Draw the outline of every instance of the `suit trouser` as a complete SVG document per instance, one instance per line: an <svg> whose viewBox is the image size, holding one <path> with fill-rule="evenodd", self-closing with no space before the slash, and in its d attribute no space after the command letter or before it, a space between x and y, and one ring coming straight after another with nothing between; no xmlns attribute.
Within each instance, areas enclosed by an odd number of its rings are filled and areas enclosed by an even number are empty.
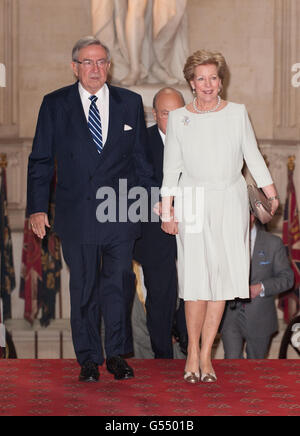
<svg viewBox="0 0 300 436"><path fill-rule="evenodd" d="M152 348L156 358L162 358L173 359L172 329L177 299L177 271L174 258L162 263L158 266L153 266L143 265L144 282L147 290L146 306L147 316L147 325L151 341Z"/></svg>
<svg viewBox="0 0 300 436"><path fill-rule="evenodd" d="M179 302L179 306L176 311L175 316L175 326L177 331L181 337L186 337L188 336L186 323L185 310L185 303L183 299L180 299Z"/></svg>
<svg viewBox="0 0 300 436"><path fill-rule="evenodd" d="M132 270L132 254L134 241L118 242L100 245L88 245L62 241L62 247L65 260L70 270L71 323L73 343L77 359L80 365L87 361L92 361L100 365L104 363L104 355L101 342L100 327L100 319L102 314L105 326L105 351L107 357L111 357L131 353L133 349L130 315L135 289L135 276Z"/></svg>
<svg viewBox="0 0 300 436"><path fill-rule="evenodd" d="M243 359L244 355L243 351L245 342L246 342L246 353L248 359L265 359L268 353L271 339L270 335L264 336L256 336L252 334L255 332L249 332L247 328L247 322L245 309L242 303L238 303L236 309L234 309L234 322L224 330L222 332L222 338L225 354L225 359Z"/></svg>

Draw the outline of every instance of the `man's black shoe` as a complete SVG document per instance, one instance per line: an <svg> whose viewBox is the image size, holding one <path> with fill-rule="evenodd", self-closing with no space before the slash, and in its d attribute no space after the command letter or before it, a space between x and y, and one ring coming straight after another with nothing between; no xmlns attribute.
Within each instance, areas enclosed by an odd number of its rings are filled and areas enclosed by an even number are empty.
<svg viewBox="0 0 300 436"><path fill-rule="evenodd" d="M187 356L188 342L188 336L184 334L183 334L179 336L179 344L181 352L186 356Z"/></svg>
<svg viewBox="0 0 300 436"><path fill-rule="evenodd" d="M98 382L100 376L97 364L93 362L89 361L87 361L82 365L81 372L79 377L79 381L93 383Z"/></svg>
<svg viewBox="0 0 300 436"><path fill-rule="evenodd" d="M119 357L112 357L107 359L106 362L107 369L110 373L114 375L116 380L122 380L129 379L134 377L134 373L132 368L130 367L124 359L118 356Z"/></svg>
<svg viewBox="0 0 300 436"><path fill-rule="evenodd" d="M178 330L175 325L174 325L172 329L172 335L173 337L179 345L180 349L183 354L187 356L188 340L188 335L183 333L184 334L180 334Z"/></svg>

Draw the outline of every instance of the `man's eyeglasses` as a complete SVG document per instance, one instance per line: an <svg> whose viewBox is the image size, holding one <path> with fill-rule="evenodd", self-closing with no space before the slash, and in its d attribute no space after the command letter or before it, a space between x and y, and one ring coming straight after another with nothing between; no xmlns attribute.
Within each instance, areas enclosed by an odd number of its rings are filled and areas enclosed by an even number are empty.
<svg viewBox="0 0 300 436"><path fill-rule="evenodd" d="M98 68L102 68L106 66L108 62L108 60L106 59L102 59L95 61L88 59L84 59L86 60L80 61L77 60L73 62L75 62L82 65L83 67L87 68L91 68L95 66L95 64Z"/></svg>

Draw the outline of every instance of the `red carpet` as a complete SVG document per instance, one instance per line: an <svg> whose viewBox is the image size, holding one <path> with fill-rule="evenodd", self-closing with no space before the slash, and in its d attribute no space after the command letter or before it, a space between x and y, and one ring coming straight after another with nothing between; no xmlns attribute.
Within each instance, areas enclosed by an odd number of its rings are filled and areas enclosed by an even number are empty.
<svg viewBox="0 0 300 436"><path fill-rule="evenodd" d="M249 416L300 415L300 360L231 361L216 360L214 364L218 379L218 383L190 385L183 380L184 361L150 360L129 360L137 375L134 379L126 381L116 381L103 367L100 381L96 384L84 384L78 382L79 368L74 360L0 360L0 416L64 416L68 415L101 416L211 416L222 415Z"/></svg>

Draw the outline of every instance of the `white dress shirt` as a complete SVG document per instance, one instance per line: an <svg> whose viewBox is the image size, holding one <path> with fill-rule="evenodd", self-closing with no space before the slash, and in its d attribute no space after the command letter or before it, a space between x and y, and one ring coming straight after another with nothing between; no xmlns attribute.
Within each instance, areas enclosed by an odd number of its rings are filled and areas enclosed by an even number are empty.
<svg viewBox="0 0 300 436"><path fill-rule="evenodd" d="M163 144L164 145L165 145L166 137L166 135L158 128L159 133L161 137Z"/></svg>
<svg viewBox="0 0 300 436"><path fill-rule="evenodd" d="M251 242L251 258L253 257L254 249L256 240L257 232L257 228L255 224L254 224L251 230L250 240Z"/></svg>
<svg viewBox="0 0 300 436"><path fill-rule="evenodd" d="M107 138L108 134L109 116L109 88L105 83L104 86L95 94L98 98L96 104L99 110L100 116L101 117L102 133L103 145L105 145ZM79 92L83 107L84 111L87 120L88 122L89 111L91 102L88 98L92 95L84 88L79 81Z"/></svg>

